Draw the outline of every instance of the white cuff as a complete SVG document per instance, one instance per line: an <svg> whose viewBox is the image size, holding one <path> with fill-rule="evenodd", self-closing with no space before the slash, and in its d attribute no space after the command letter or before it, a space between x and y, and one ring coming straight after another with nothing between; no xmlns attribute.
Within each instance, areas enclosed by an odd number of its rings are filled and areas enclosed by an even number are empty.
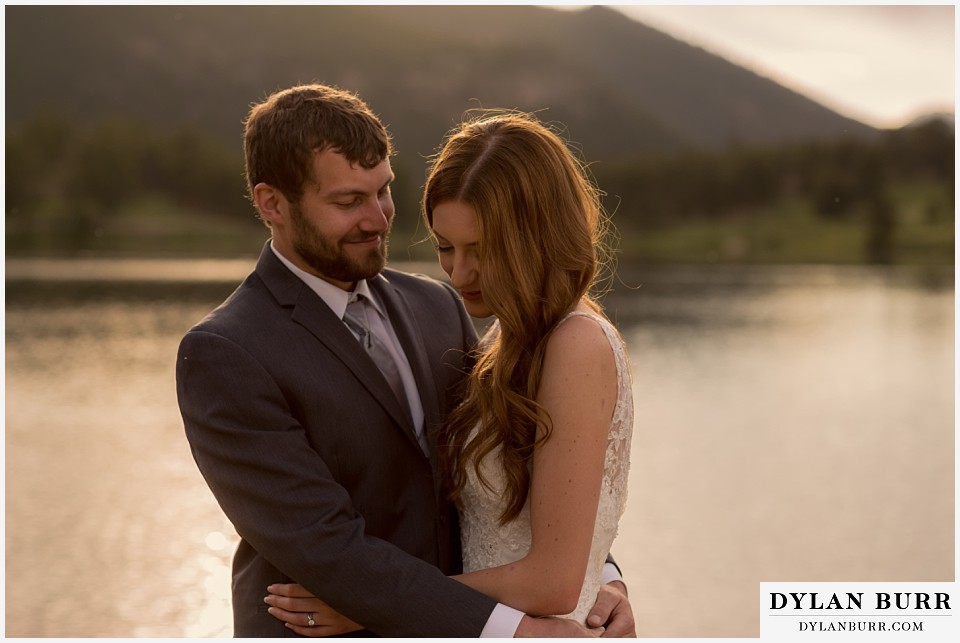
<svg viewBox="0 0 960 643"><path fill-rule="evenodd" d="M480 635L481 638L513 638L519 625L524 615L524 613L503 604L498 603L495 607L487 621Z"/></svg>
<svg viewBox="0 0 960 643"><path fill-rule="evenodd" d="M619 581L623 582L623 578L616 566L613 564L608 562L604 564L601 576L601 584L606 584L612 581Z"/></svg>

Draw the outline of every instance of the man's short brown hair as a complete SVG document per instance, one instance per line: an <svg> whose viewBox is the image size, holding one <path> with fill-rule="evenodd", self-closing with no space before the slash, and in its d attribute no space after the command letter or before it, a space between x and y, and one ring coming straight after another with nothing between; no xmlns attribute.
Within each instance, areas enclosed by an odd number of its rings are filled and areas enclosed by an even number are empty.
<svg viewBox="0 0 960 643"><path fill-rule="evenodd" d="M297 86L274 93L263 102L253 106L245 122L244 145L246 179L251 200L257 183L266 183L279 190L290 202L299 202L305 182L312 179L314 153L332 149L344 155L347 160L370 170L392 154L390 138L384 126L363 101L352 93L320 84Z"/></svg>

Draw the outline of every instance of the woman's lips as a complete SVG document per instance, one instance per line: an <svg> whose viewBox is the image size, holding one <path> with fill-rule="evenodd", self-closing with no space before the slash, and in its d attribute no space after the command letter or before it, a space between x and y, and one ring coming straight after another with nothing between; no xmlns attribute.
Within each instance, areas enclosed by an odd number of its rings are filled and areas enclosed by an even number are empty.
<svg viewBox="0 0 960 643"><path fill-rule="evenodd" d="M471 301L477 301L481 300L481 291L465 291L461 290L461 295L464 300Z"/></svg>

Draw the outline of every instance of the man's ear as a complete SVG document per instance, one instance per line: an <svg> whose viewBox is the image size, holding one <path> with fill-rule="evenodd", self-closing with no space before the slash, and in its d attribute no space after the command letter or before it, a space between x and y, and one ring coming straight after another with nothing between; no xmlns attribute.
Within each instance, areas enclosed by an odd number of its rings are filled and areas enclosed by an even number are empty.
<svg viewBox="0 0 960 643"><path fill-rule="evenodd" d="M261 182L254 186L253 193L253 200L263 220L268 223L271 227L285 222L289 212L289 203L281 192L276 188L266 183Z"/></svg>

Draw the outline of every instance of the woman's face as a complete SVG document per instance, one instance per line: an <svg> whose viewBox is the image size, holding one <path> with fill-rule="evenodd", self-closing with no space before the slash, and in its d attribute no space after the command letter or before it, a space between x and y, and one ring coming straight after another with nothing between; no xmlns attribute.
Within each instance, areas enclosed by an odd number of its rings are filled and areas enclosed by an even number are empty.
<svg viewBox="0 0 960 643"><path fill-rule="evenodd" d="M484 301L479 275L479 235L476 214L472 207L461 202L450 200L441 202L433 210L433 222L432 229L441 266L449 277L453 286L460 292L465 308L470 315L477 318L486 318L493 314Z"/></svg>

